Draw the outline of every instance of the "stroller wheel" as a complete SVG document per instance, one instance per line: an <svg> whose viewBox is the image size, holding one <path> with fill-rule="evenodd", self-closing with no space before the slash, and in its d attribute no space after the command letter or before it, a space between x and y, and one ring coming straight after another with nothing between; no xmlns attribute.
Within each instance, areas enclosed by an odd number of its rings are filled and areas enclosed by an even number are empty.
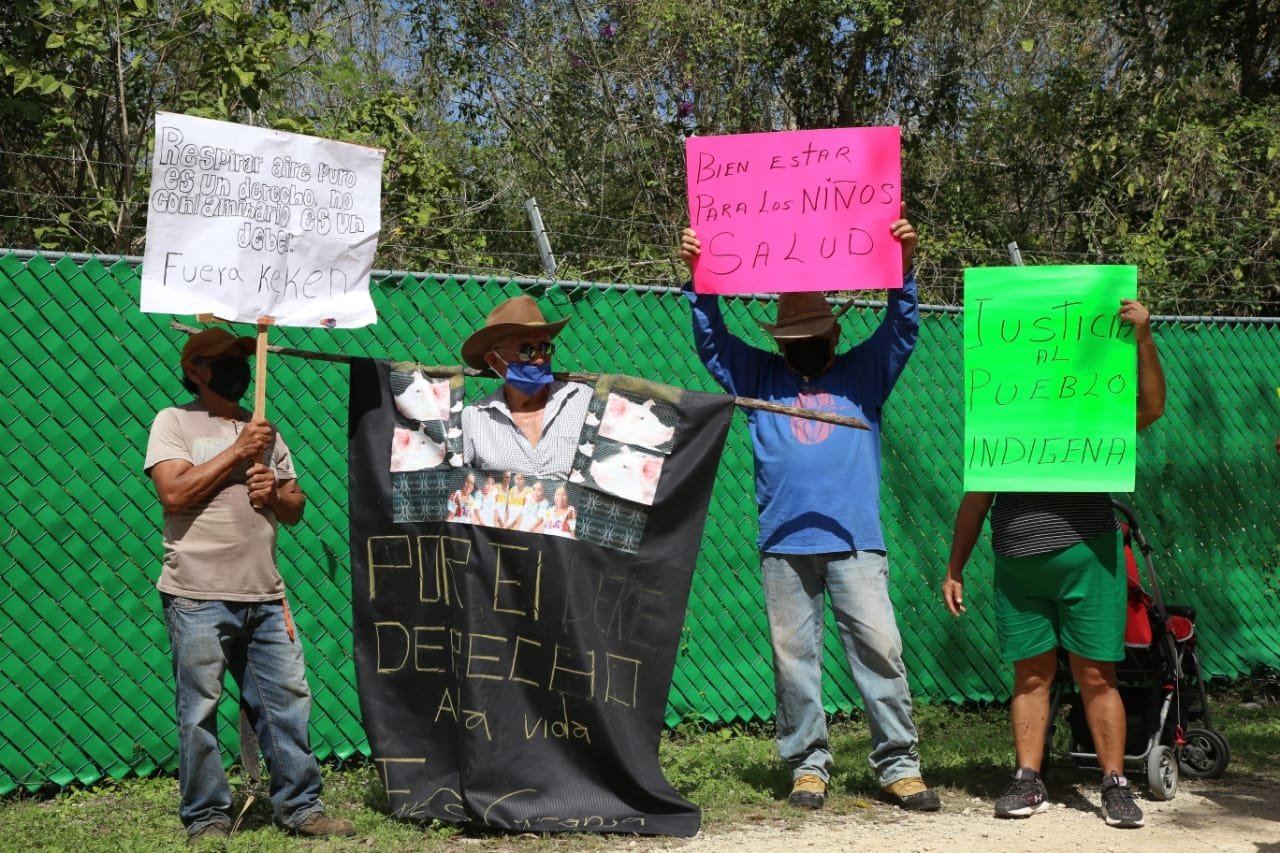
<svg viewBox="0 0 1280 853"><path fill-rule="evenodd" d="M1185 743L1181 749L1178 762L1181 771L1191 778L1218 778L1224 771L1230 760L1230 749L1226 738L1215 730L1200 728L1190 728L1185 733Z"/></svg>
<svg viewBox="0 0 1280 853"><path fill-rule="evenodd" d="M1152 748L1147 759L1147 771L1149 792L1153 800L1162 801L1171 800L1176 793L1178 778L1178 763L1170 747L1159 745Z"/></svg>

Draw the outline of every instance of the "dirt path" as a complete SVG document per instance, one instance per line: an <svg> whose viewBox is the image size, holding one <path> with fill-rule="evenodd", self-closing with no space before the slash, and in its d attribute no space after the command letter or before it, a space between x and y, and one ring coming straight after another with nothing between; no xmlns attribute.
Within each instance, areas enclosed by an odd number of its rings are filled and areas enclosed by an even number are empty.
<svg viewBox="0 0 1280 853"><path fill-rule="evenodd" d="M1229 853L1280 853L1280 780L1230 776L1220 780L1181 780L1175 797L1166 803L1140 798L1147 826L1133 831L1108 827L1100 817L1098 790L1084 785L1050 786L1053 809L1025 820L997 820L992 814L992 802L961 794L943 795L943 812L931 815L908 814L886 805L871 802L850 815L819 811L800 821L762 821L756 825L727 827L682 842L669 840L656 849L694 853L705 851L820 853L827 851L919 851L923 853L1037 853L1078 849L1083 853L1134 853L1176 853L1206 851Z"/></svg>

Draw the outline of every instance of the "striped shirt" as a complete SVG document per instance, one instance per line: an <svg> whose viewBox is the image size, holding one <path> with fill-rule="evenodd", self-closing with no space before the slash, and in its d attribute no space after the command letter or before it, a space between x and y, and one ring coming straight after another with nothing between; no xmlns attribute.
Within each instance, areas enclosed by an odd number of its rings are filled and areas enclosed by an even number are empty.
<svg viewBox="0 0 1280 853"><path fill-rule="evenodd" d="M574 459L593 389L581 383L556 381L551 385L543 416L541 437L537 445L533 446L515 424L501 388L464 409L461 416L464 464L485 470L520 473L539 478L567 479Z"/></svg>
<svg viewBox="0 0 1280 853"><path fill-rule="evenodd" d="M993 551L1002 556L1014 558L1054 552L1086 540L1118 529L1118 523L1108 493L1038 493L1002 492L997 494L990 515Z"/></svg>

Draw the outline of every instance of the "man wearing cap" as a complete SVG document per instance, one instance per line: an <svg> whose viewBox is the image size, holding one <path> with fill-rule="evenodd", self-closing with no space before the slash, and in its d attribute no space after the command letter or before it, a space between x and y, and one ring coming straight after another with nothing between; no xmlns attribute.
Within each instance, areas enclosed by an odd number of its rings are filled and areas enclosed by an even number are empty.
<svg viewBox="0 0 1280 853"><path fill-rule="evenodd" d="M582 383L554 380L551 368L553 339L568 322L567 318L548 322L532 297L521 295L502 302L489 313L483 326L462 343L461 355L466 365L505 379L503 385L461 412L464 464L485 470L522 473L530 477L564 479L569 476L592 390Z"/></svg>
<svg viewBox="0 0 1280 853"><path fill-rule="evenodd" d="M886 226L888 233L902 244L904 287L889 291L887 314L875 334L838 355L839 325L822 293L783 293L778 300L776 324L760 324L776 340L780 354L751 347L728 332L715 296L698 295L688 286L696 351L714 378L731 394L857 417L871 427L866 431L757 410L747 414L754 455L762 572L773 654L776 702L776 743L793 773L792 806L821 808L833 767L821 690L824 596L828 595L854 680L863 700L872 737L871 764L886 799L907 810L936 811L941 802L922 780L901 641L888 591L886 549L879 516L880 424L883 407L917 340L918 304L912 258L918 237L903 208L902 217ZM685 228L679 253L691 268L701 249L695 232Z"/></svg>
<svg viewBox="0 0 1280 853"><path fill-rule="evenodd" d="M164 560L158 584L172 649L179 737L180 816L191 843L225 840L232 825L232 801L216 732L217 706L228 669L240 688L242 703L258 737L270 775L270 796L278 825L301 836L353 835L351 822L327 817L320 799L321 779L307 731L312 697L305 676L302 645L291 619L275 557L277 524L294 525L301 519L305 503L286 443L266 420L252 420L239 401L248 388L255 340L212 327L190 336L181 353L181 380L196 400L158 412L151 428L144 467L151 478L163 508Z"/></svg>

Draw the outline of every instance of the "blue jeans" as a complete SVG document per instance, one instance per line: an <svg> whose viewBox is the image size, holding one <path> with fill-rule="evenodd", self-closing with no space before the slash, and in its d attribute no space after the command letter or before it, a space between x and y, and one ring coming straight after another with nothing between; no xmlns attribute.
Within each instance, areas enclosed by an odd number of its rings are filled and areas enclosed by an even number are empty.
<svg viewBox="0 0 1280 853"><path fill-rule="evenodd" d="M863 699L873 746L868 760L882 786L906 777L920 776L917 733L911 717L912 703L902 656L902 644L888 592L887 557L878 551L810 555L762 554L762 573L772 646L777 709L776 740L779 754L790 766L794 777L808 773L829 781L833 765L822 698L821 669L823 655L824 591L829 598L855 684Z"/></svg>
<svg viewBox="0 0 1280 853"><path fill-rule="evenodd" d="M217 708L228 669L240 688L243 704L257 736L270 778L270 795L277 822L294 828L312 813L324 809L319 799L322 783L317 763L310 747L308 729L311 695L305 676L301 641L288 638L283 604L279 601L249 603L181 598L162 594L165 618L171 642L179 735L180 818L190 834L212 823L231 824L232 795L224 770L217 732Z"/></svg>

